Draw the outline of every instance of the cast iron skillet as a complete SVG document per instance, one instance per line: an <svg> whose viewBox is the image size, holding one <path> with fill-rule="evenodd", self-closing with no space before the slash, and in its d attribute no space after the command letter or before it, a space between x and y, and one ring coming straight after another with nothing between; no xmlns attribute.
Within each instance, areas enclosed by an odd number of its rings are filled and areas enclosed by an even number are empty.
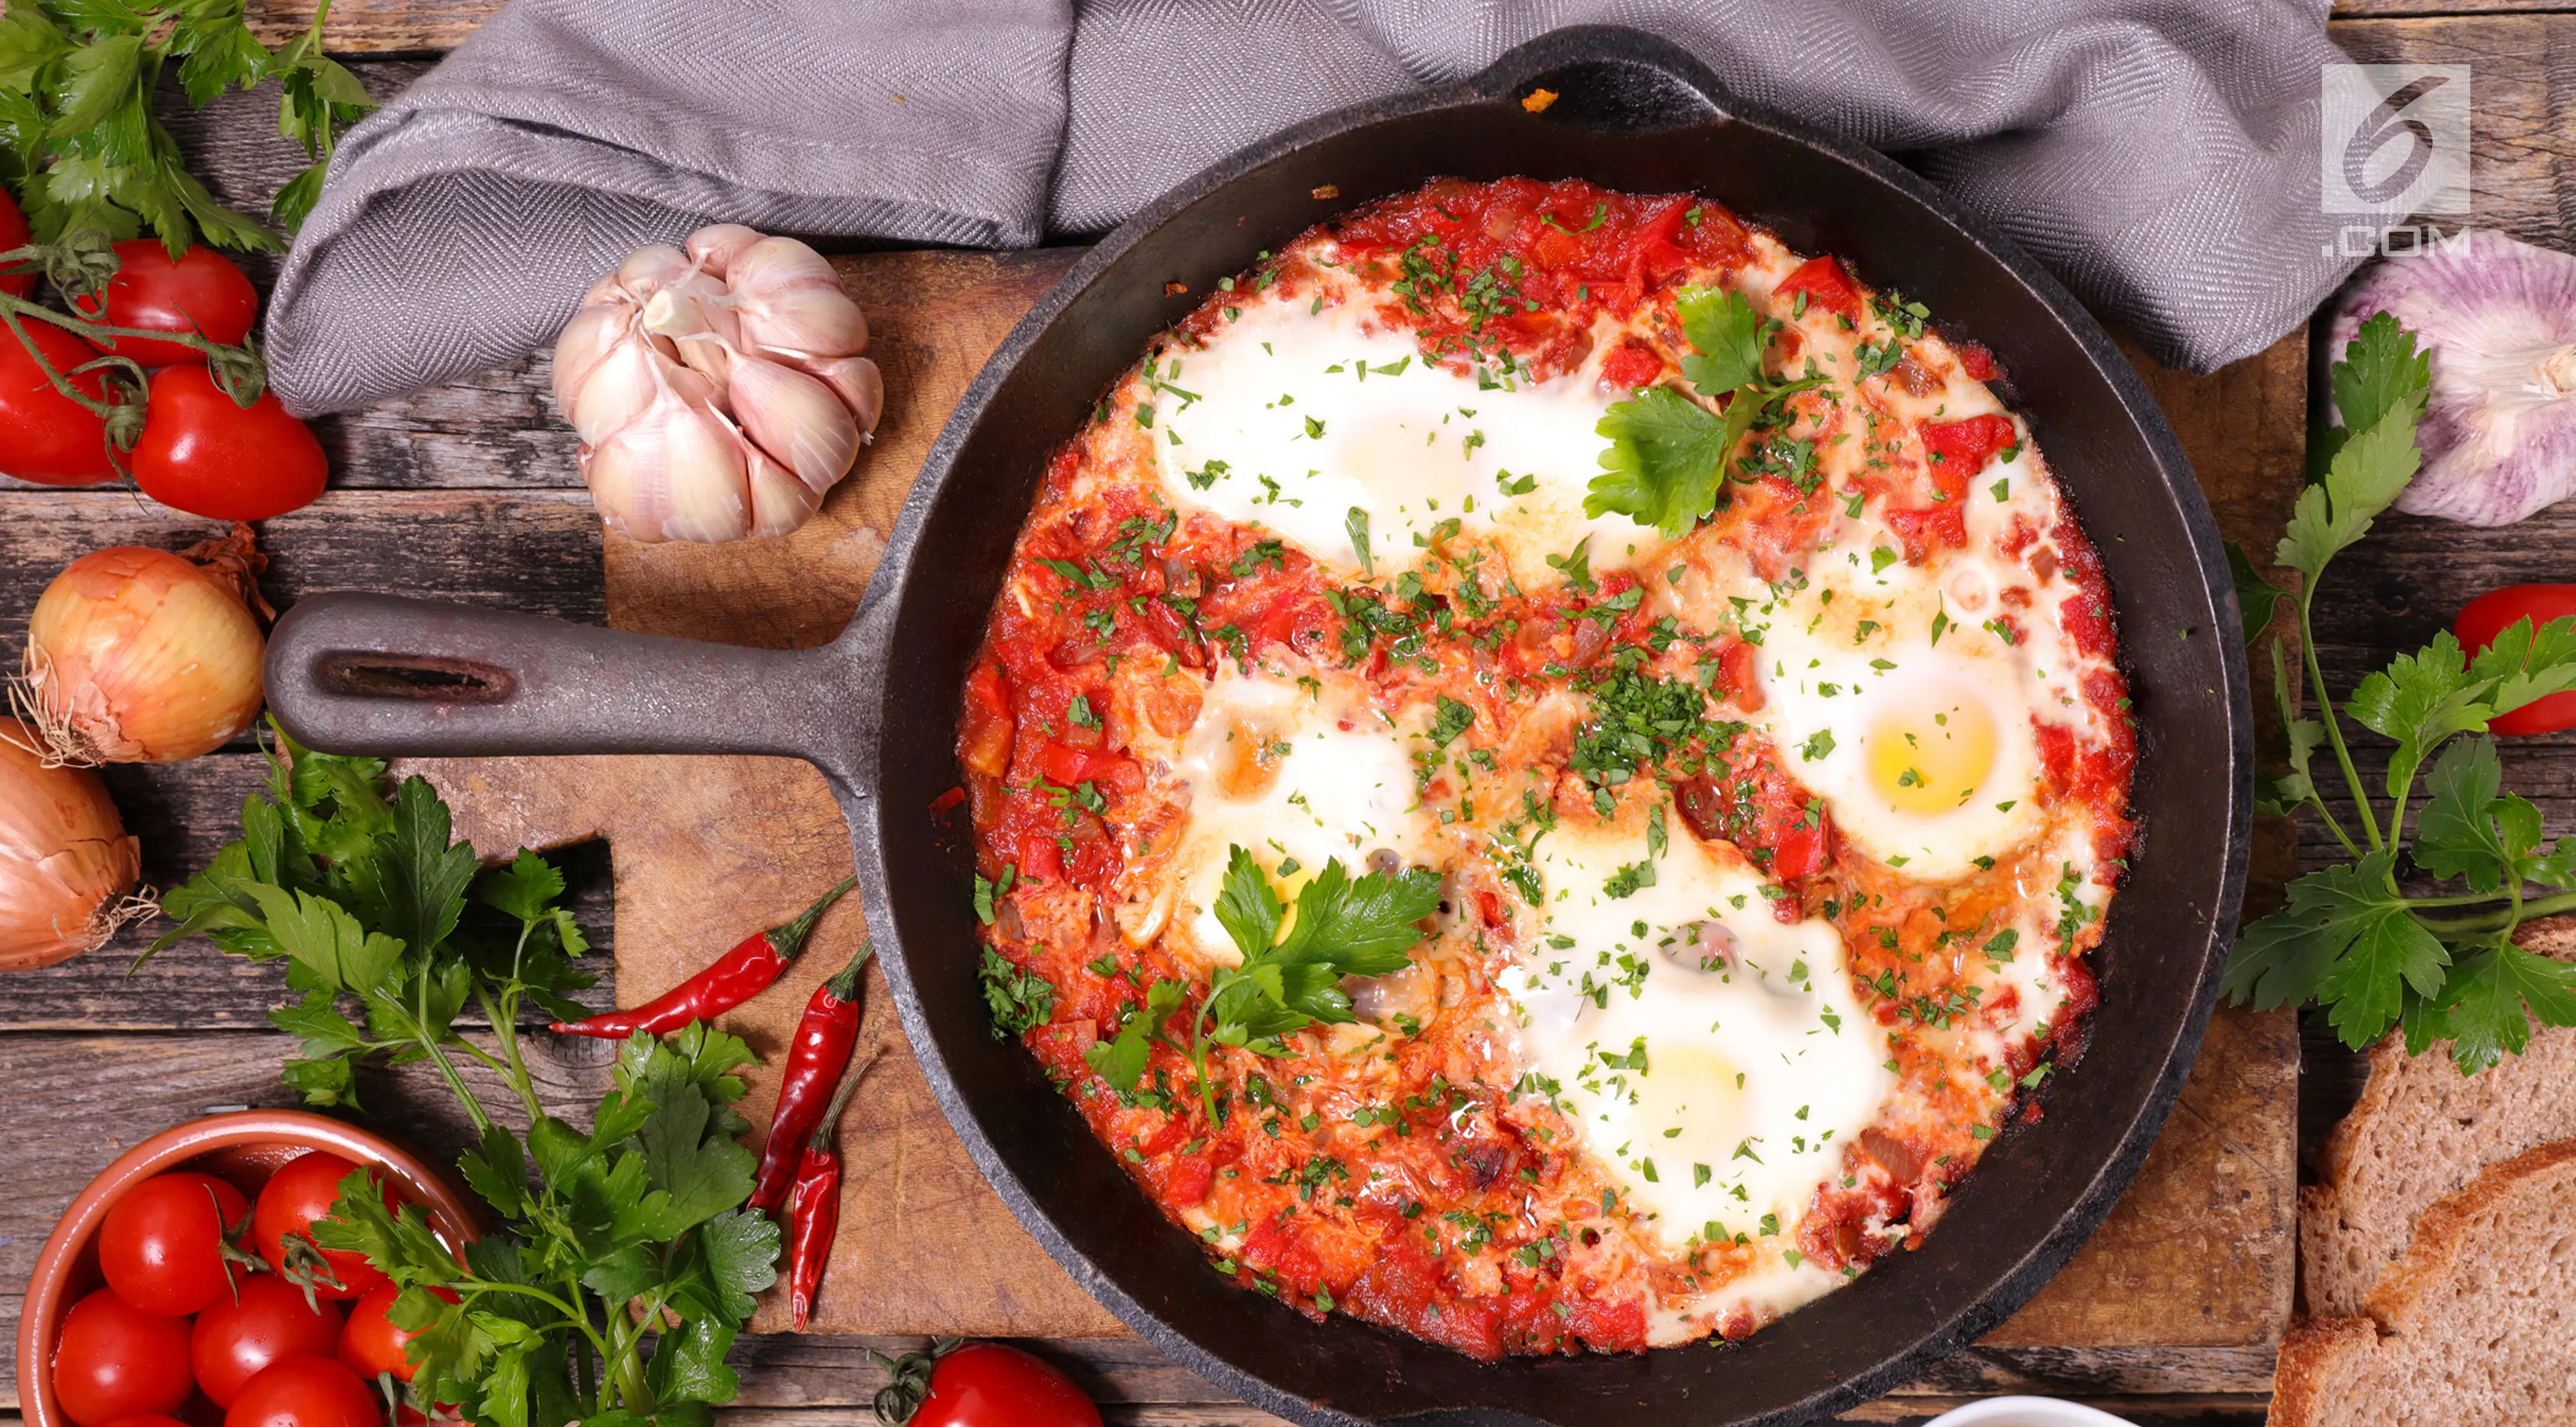
<svg viewBox="0 0 2576 1427"><path fill-rule="evenodd" d="M2002 1321L2068 1258L2122 1193L2170 1109L2202 1035L2247 865L2250 735L2237 614L2214 527L2180 450L2142 386L2100 329L2046 273L1892 162L1735 104L1693 59L1635 31L1584 28L1523 45L1474 80L1324 116L1217 164L1116 230L1039 304L988 364L937 441L857 617L832 645L794 653L721 647L365 594L308 598L279 624L268 661L270 700L291 734L328 751L424 755L705 752L800 755L827 773L851 825L869 920L911 1043L957 1133L1024 1225L1089 1292L1173 1357L1225 1389L1297 1422L1589 1426L1798 1423L1862 1400ZM1857 1282L1736 1345L1487 1364L1338 1315L1318 1324L1225 1282L1131 1182L1017 1045L994 1039L979 991L963 849L932 831L927 805L961 779L952 749L959 690L1047 456L1158 331L1212 285L1327 214L1437 177L1579 177L1631 192L1697 190L1768 226L1798 250L1840 254L1866 282L1915 296L2001 357L2052 466L2102 549L2134 685L2141 752L2133 797L2146 830L2094 964L2102 986L2090 1052L2044 1096L2045 1119L2003 1133L1920 1252L1894 1254ZM1535 116L1516 101L1538 85L1563 97Z"/></svg>

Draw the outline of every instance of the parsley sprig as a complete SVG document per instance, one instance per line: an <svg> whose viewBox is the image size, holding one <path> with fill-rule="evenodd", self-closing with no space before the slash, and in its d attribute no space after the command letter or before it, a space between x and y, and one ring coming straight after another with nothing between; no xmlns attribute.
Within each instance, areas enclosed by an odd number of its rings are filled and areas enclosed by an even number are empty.
<svg viewBox="0 0 2576 1427"><path fill-rule="evenodd" d="M1604 471L1592 479L1583 505L1587 516L1622 513L1678 538L1716 509L1730 460L1749 433L1788 396L1824 382L1814 373L1795 379L1773 378L1765 371L1765 352L1778 323L1759 317L1741 292L1684 288L1674 303L1692 352L1681 359L1682 372L1703 398L1728 398L1720 415L1669 386L1655 386L1609 407L1596 429L1610 443L1599 458Z"/></svg>
<svg viewBox="0 0 2576 1427"><path fill-rule="evenodd" d="M1144 1077L1152 1044L1162 1043L1191 1061L1208 1124L1218 1125L1218 1096L1206 1062L1211 1045L1235 1046L1273 1057L1289 1054L1284 1038L1315 1024L1346 1024L1355 1020L1342 978L1387 975L1408 965L1410 949L1424 938L1418 923L1437 909L1439 877L1424 868L1374 872L1355 878L1335 858L1298 891L1293 907L1281 900L1257 860L1241 845L1233 845L1214 914L1242 955L1241 965L1217 968L1183 1035L1173 1035L1165 1025L1189 995L1181 981L1155 981L1115 1036L1090 1046L1085 1059L1114 1089L1132 1093Z"/></svg>
<svg viewBox="0 0 2576 1427"><path fill-rule="evenodd" d="M2303 577L2295 596L2264 581L2241 552L2230 548L2250 648L2284 598L2294 601L2308 687L2322 718L2299 716L2280 643L2269 650L2289 752L2289 772L2260 779L2257 811L2286 815L2313 808L2353 860L2293 880L2285 909L2243 928L2225 978L2230 999L2262 1009L2316 1001L2346 1044L2360 1049L2397 1026L2413 1055L2446 1038L2459 1069L2473 1074L2524 1048L2532 1016L2552 1026L2576 1025L2576 969L2519 948L2511 939L2527 918L2576 909L2576 838L2545 843L2540 812L2527 799L2506 792L2488 720L2546 695L2576 688L2576 620L2521 621L2471 657L2448 632L2364 679L2337 712L2322 674L2313 631L2313 597L2334 555L2363 538L2420 468L2417 428L2429 387L2429 359L2391 315L2368 320L2332 372L2333 397L2343 424L2319 445L2323 476L2299 498L2275 558ZM2345 718L2391 741L2384 822L2355 764L2341 724ZM2312 768L2318 749L2328 749L2350 792L2359 837L2329 807ZM2464 884L2460 893L2409 895L2408 876ZM2407 815L2420 774L2427 798L2408 841Z"/></svg>
<svg viewBox="0 0 2576 1427"><path fill-rule="evenodd" d="M279 133L301 145L314 162L276 194L270 217L285 229L297 226L314 205L338 131L375 107L356 77L321 51L321 34L330 4L322 0L308 30L282 50L270 52L245 23L245 0L9 0L0 22L0 177L23 189L27 217L39 243L51 244L85 233L121 241L149 228L176 256L197 232L215 246L237 249L280 249L284 239L266 226L221 204L187 168L176 142L152 112L152 99L165 70L172 69L190 103L201 108L229 88L247 90L272 77L281 82Z"/></svg>
<svg viewBox="0 0 2576 1427"><path fill-rule="evenodd" d="M740 1040L694 1024L659 1043L641 1034L621 1047L614 1084L586 1132L545 1111L520 1051L519 1023L584 1011L563 994L591 983L570 961L588 946L566 907L562 874L533 852L484 868L468 843L450 841L450 812L417 776L387 790L383 763L303 751L282 738L268 787L244 801L242 835L164 902L181 924L154 948L196 933L252 960L284 960L296 1002L271 1013L272 1022L303 1041L285 1076L312 1104L355 1105L358 1061L429 1062L454 1091L478 1133L459 1168L499 1226L456 1254L434 1236L417 1204L389 1211L362 1174L352 1174L314 1237L325 1248L360 1251L401 1288L390 1318L411 1334L411 1405L493 1426L706 1427L739 1385L724 1356L774 1275L780 1235L766 1217L746 1211L755 1159L737 1140L749 1127L732 1109L753 1056ZM506 1084L528 1129L517 1135L472 1094L460 1070L470 1062ZM469 1037L457 1020L471 1004L489 1027Z"/></svg>

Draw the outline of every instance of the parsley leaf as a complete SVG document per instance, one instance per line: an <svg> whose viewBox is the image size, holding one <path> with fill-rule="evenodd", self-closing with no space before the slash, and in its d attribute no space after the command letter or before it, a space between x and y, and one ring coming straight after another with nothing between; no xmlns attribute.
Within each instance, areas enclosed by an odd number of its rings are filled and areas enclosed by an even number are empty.
<svg viewBox="0 0 2576 1427"><path fill-rule="evenodd" d="M1298 890L1292 907L1281 900L1258 861L1240 844L1232 846L1215 913L1242 956L1240 965L1216 968L1190 1025L1188 1045L1168 1042L1190 1059L1199 1083L1199 1094L1209 1125L1220 1124L1208 1057L1210 1043L1251 1049L1260 1054L1285 1054L1283 1038L1317 1024L1344 1024L1356 1019L1340 983L1346 977L1383 976L1404 967L1424 934L1418 923L1438 910L1440 877L1424 868L1374 872L1354 879L1338 859L1330 860ZM1177 982L1158 982L1148 995L1148 1015L1130 1018L1117 1040L1136 1030L1139 1039L1132 1052L1114 1047L1093 1064L1115 1085L1123 1084L1110 1070L1142 1076L1149 1038L1184 994ZM1152 1014L1165 987L1171 988L1159 1014Z"/></svg>
<svg viewBox="0 0 2576 1427"><path fill-rule="evenodd" d="M1589 484L1584 504L1586 516L1623 513L1676 539L1716 509L1729 462L1745 437L1787 396L1822 382L1821 376L1776 382L1763 372L1763 354L1771 329L1740 292L1685 288L1674 301L1693 352L1681 358L1682 371L1702 397L1727 403L1717 414L1670 387L1652 387L1609 407L1596 428L1608 444L1598 458L1603 470Z"/></svg>
<svg viewBox="0 0 2576 1427"><path fill-rule="evenodd" d="M1609 443L1599 458L1603 472L1592 479L1583 506L1589 518L1617 512L1657 527L1669 537L1679 538L1715 507L1724 461L1749 426L1749 417L1741 426L1711 413L1673 388L1658 386L1609 407L1596 429Z"/></svg>

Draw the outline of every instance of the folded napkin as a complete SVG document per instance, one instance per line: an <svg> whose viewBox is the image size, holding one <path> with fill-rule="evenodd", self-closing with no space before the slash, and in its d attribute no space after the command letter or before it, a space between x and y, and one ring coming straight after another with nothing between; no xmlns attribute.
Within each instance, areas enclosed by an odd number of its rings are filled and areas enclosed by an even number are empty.
<svg viewBox="0 0 2576 1427"><path fill-rule="evenodd" d="M2001 227L2169 364L2208 369L2262 349L2306 317L2355 263L2332 255L2337 221L2320 210L2317 164L2321 65L2342 60L2324 36L2325 0L1223 0L614 0L514 0L433 71L345 136L327 188L284 264L266 329L275 388L299 414L341 409L509 362L548 344L585 289L635 248L719 219L821 238L1012 248L1105 230L1174 184L1246 143L1332 108L1474 73L1514 45L1572 23L1617 23L1652 31L1700 56L1739 97L1908 159L1961 203Z"/></svg>

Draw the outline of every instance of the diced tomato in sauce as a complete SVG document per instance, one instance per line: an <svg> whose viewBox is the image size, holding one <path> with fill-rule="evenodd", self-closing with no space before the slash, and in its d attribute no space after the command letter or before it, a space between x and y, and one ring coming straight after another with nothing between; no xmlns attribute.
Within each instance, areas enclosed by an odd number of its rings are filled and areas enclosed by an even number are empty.
<svg viewBox="0 0 2576 1427"><path fill-rule="evenodd" d="M1804 293L1811 307L1819 307L1857 322L1862 315L1861 291L1832 256L1820 256L1809 260L1791 272L1775 289L1775 300L1789 301Z"/></svg>

